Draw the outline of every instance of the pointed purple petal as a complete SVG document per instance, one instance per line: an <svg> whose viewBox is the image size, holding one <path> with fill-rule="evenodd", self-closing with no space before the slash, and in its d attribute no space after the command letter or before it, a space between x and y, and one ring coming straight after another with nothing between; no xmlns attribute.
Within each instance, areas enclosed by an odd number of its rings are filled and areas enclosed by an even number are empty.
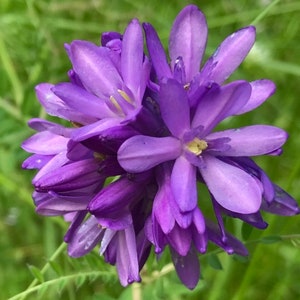
<svg viewBox="0 0 300 300"><path fill-rule="evenodd" d="M165 234L169 233L173 228L175 224L175 220L170 205L170 198L173 197L172 190L171 192L169 181L165 182L163 182L159 183L159 189L155 196L153 206L153 212L162 230Z"/></svg>
<svg viewBox="0 0 300 300"><path fill-rule="evenodd" d="M175 62L180 55L183 59L186 73L186 81L190 82L195 74L199 71L200 65L204 51L205 51L207 36L207 26L204 14L194 5L188 5L179 13L174 22L171 30L169 44L169 49L172 68L174 68Z"/></svg>
<svg viewBox="0 0 300 300"><path fill-rule="evenodd" d="M167 78L171 78L172 76L171 72L164 49L156 32L152 25L148 23L144 23L143 26L145 33L146 41L151 61L155 70L156 75L158 79L159 80L160 80L165 77Z"/></svg>
<svg viewBox="0 0 300 300"><path fill-rule="evenodd" d="M22 164L22 168L27 169L39 169L41 168L50 161L53 157L53 155L44 155L34 154L27 158Z"/></svg>
<svg viewBox="0 0 300 300"><path fill-rule="evenodd" d="M260 207L262 199L262 192L255 179L244 171L232 165L226 163L214 157L207 155L203 155L203 159L206 165L204 168L199 169L203 178L212 194L218 203L224 208L237 213L248 214L257 212Z"/></svg>
<svg viewBox="0 0 300 300"><path fill-rule="evenodd" d="M49 115L56 116L68 120L80 123L80 124L84 124L91 123L97 120L93 117L87 116L83 114L79 111L75 111L71 108L52 92L52 89L54 85L46 83L41 83L35 87L35 91L38 99Z"/></svg>
<svg viewBox="0 0 300 300"><path fill-rule="evenodd" d="M174 265L178 276L182 283L188 288L192 290L196 287L200 277L200 266L197 253L193 247L192 246L186 256L183 256L179 255L171 246L171 254L173 262Z"/></svg>
<svg viewBox="0 0 300 300"><path fill-rule="evenodd" d="M53 157L47 164L46 163L35 176L32 181L33 184L39 180L39 178L40 178L50 172L60 167L65 164L69 161L66 156L66 151L63 151Z"/></svg>
<svg viewBox="0 0 300 300"><path fill-rule="evenodd" d="M234 253L242 256L246 256L248 255L248 251L246 247L244 246L242 242L241 242L232 235L226 232L226 242L222 241L224 240L222 236L219 228L216 224L211 221L207 219L206 218L206 222L208 239L214 243L218 246L222 248L229 254L234 254Z"/></svg>
<svg viewBox="0 0 300 300"><path fill-rule="evenodd" d="M170 137L164 137L160 138L140 135L137 135L125 141L121 146L118 152L118 160L120 164L127 172L131 172L136 173L148 170L161 163L167 161L172 160L176 158L180 155L181 151L181 145L180 141L174 138Z"/></svg>
<svg viewBox="0 0 300 300"><path fill-rule="evenodd" d="M175 224L175 225L172 231L166 236L168 240L170 245L175 249L177 253L183 256L186 256L191 246L192 238L192 234L190 229L184 229Z"/></svg>
<svg viewBox="0 0 300 300"><path fill-rule="evenodd" d="M126 86L129 88L134 95L136 99L141 99L143 91L140 90L140 84L142 76L143 54L143 37L141 25L137 19L133 19L127 27L123 36L121 58L121 69L122 77Z"/></svg>
<svg viewBox="0 0 300 300"><path fill-rule="evenodd" d="M44 155L53 155L65 150L67 147L67 143L69 139L52 133L47 131L43 131L33 135L22 143L22 148L28 152Z"/></svg>
<svg viewBox="0 0 300 300"><path fill-rule="evenodd" d="M255 27L251 26L240 29L226 38L221 44L213 55L207 62L203 68L201 73L203 74L204 79L207 82L212 81L221 84L228 78L241 63L243 61L255 42Z"/></svg>
<svg viewBox="0 0 300 300"><path fill-rule="evenodd" d="M144 173L138 174L135 177L133 174L132 178L128 178L124 176L103 188L93 199L89 204L88 208L90 212L97 216L102 217L106 217L108 214L121 213L126 209L127 205L136 201L142 196L145 191L145 186L148 182L150 174L148 171Z"/></svg>
<svg viewBox="0 0 300 300"><path fill-rule="evenodd" d="M266 211L273 214L287 216L292 216L300 213L300 209L298 204L296 200L290 195L281 188L278 186L274 184L275 194L275 196L272 202L270 203L263 201L262 206L261 208Z"/></svg>
<svg viewBox="0 0 300 300"><path fill-rule="evenodd" d="M118 272L120 282L123 286L127 286L129 283L138 282L140 281L138 260L137 255L136 242L134 230L132 225L123 231L119 231L117 237L118 238L117 253L116 265Z"/></svg>
<svg viewBox="0 0 300 300"><path fill-rule="evenodd" d="M92 43L78 40L72 42L70 46L71 58L73 68L86 88L88 90L99 97L103 97L104 96L109 97L115 93L117 89L122 89L122 80L109 55L109 49L103 47L99 47Z"/></svg>
<svg viewBox="0 0 300 300"><path fill-rule="evenodd" d="M177 81L173 79L169 79L165 83L161 84L159 95L160 99L159 103L162 117L167 126L171 132L175 137L181 137L184 132L190 128L190 122L189 105L187 96L186 92L182 86Z"/></svg>
<svg viewBox="0 0 300 300"><path fill-rule="evenodd" d="M172 172L171 177L171 185L175 200L178 205L181 212L186 212L194 210L197 204L197 197L196 174L196 168L187 161L184 156L180 156L180 157L176 159Z"/></svg>
<svg viewBox="0 0 300 300"><path fill-rule="evenodd" d="M104 131L113 127L119 125L121 120L117 118L105 118L94 123L78 128L74 129L72 133L72 138L73 140L78 142L83 141L94 136L96 136L100 134Z"/></svg>
<svg viewBox="0 0 300 300"><path fill-rule="evenodd" d="M252 89L251 95L248 101L239 111L235 113L237 115L245 113L250 111L258 107L272 95L273 95L276 89L276 88L275 84L271 81L266 79L260 79L262 80L258 80L251 82L250 82Z"/></svg>
<svg viewBox="0 0 300 300"><path fill-rule="evenodd" d="M265 125L254 125L236 129L232 129L213 133L207 136L206 139L208 143L216 139L225 138L231 139L226 143L230 146L227 150L223 149L220 151L219 155L226 156L253 156L267 154L280 148L285 142L287 138L287 133L283 130L277 127ZM214 150L214 154L218 155L217 151Z"/></svg>
<svg viewBox="0 0 300 300"><path fill-rule="evenodd" d="M80 257L86 254L92 250L96 246L100 240L103 232L102 228L97 225L99 225L95 217L90 216L86 221L79 226L69 243L68 248L68 254L72 257Z"/></svg>
<svg viewBox="0 0 300 300"><path fill-rule="evenodd" d="M93 184L99 181L99 184L104 179L102 175L98 172L99 165L95 159L87 159L85 160L77 161L55 169L49 172L35 181L34 185L37 190L52 190L56 192L65 191L82 188Z"/></svg>
<svg viewBox="0 0 300 300"><path fill-rule="evenodd" d="M107 117L114 117L115 115L107 106L104 100L101 99L88 92L82 88L71 83L61 83L56 85L52 89L53 93L65 102L67 106L71 107L73 109L89 116L94 117L99 119Z"/></svg>
<svg viewBox="0 0 300 300"><path fill-rule="evenodd" d="M236 81L222 87L216 86L218 85L213 85L211 89L200 101L197 107L194 117L192 121L192 127L195 128L202 126L203 128L202 136L204 136L210 132L217 124L227 117L231 115L236 113L239 109L245 105L251 94L251 87L249 83L245 81Z"/></svg>

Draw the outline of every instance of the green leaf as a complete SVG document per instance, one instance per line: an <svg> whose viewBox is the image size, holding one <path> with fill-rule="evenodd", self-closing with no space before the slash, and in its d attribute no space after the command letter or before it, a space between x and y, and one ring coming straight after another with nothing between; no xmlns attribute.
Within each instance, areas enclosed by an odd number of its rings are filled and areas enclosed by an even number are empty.
<svg viewBox="0 0 300 300"><path fill-rule="evenodd" d="M85 283L86 277L82 276L80 276L76 278L75 281L76 289L78 289Z"/></svg>
<svg viewBox="0 0 300 300"><path fill-rule="evenodd" d="M42 282L40 283L44 282L44 277L40 270L36 267L32 265L28 265L28 267L30 271L34 277L35 278L40 282Z"/></svg>
<svg viewBox="0 0 300 300"><path fill-rule="evenodd" d="M63 274L62 268L61 267L57 262L53 261L49 261L49 263L51 267L58 276L59 274L59 276Z"/></svg>
<svg viewBox="0 0 300 300"><path fill-rule="evenodd" d="M217 270L222 270L223 268L221 263L217 255L215 254L212 254L208 255L208 264L213 268Z"/></svg>
<svg viewBox="0 0 300 300"><path fill-rule="evenodd" d="M282 241L282 238L279 236L265 236L267 237L263 237L260 241L261 243L266 244L270 244Z"/></svg>

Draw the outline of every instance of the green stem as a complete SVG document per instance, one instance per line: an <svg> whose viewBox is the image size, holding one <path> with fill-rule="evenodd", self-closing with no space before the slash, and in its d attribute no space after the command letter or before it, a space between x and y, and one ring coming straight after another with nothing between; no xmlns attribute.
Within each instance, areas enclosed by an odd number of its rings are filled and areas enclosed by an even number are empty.
<svg viewBox="0 0 300 300"><path fill-rule="evenodd" d="M50 280L44 282L38 285L32 286L25 290L25 291L18 294L8 299L9 300L23 299L28 295L39 290L42 287L47 287L58 284L59 282L66 281L72 281L76 279L77 278L84 277L86 278L91 277L96 278L94 277L99 277L106 274L106 272L100 271L91 271L89 272L82 272L80 273L63 276Z"/></svg>
<svg viewBox="0 0 300 300"><path fill-rule="evenodd" d="M57 249L42 269L41 272L43 276L49 268L50 266L50 262L55 260L66 247L66 244L63 242ZM19 299L24 300L28 293L25 292L30 291L29 293L32 293L30 292L35 291L31 289L36 286L38 284L38 280L36 279L34 279L25 291L17 295L10 299L17 299L17 298L22 297ZM49 282L48 280L47 282ZM16 298L14 297L18 297Z"/></svg>

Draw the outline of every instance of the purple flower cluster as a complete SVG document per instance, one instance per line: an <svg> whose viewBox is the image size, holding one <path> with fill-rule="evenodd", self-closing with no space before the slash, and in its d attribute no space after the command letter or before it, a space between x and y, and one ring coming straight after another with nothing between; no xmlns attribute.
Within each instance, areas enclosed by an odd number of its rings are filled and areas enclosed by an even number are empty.
<svg viewBox="0 0 300 300"><path fill-rule="evenodd" d="M75 257L83 256L97 246L107 262L117 267L122 286L140 280L139 272L147 260L152 246L156 254L160 254L169 246L174 266L181 281L190 289L196 286L200 276L198 253L205 253L210 241L230 254L247 255L247 250L241 242L226 231L223 221L224 216L237 218L263 230L267 225L260 214L262 210L276 214L289 216L299 213L299 208L295 200L271 181L263 171L250 157L261 155L279 155L288 133L279 128L267 125L255 125L234 129L215 131L216 126L223 120L234 115L240 115L256 108L275 92L275 85L269 80L263 79L250 82L242 80L225 83L227 79L245 58L255 41L255 28L251 26L243 28L232 34L223 41L214 54L200 67L207 41L207 26L205 16L195 5L189 5L180 12L172 26L169 42L169 60L154 28L147 23L141 25L136 18L131 21L123 34L112 32L102 34L100 47L87 41L75 40L65 47L72 65L69 75L69 81L57 84L41 83L36 88L37 97L48 114L70 121L69 127L40 119L31 119L28 125L38 132L25 141L22 146L26 151L33 153L22 165L27 169L39 169L33 180L34 190L33 197L37 213L48 216L63 215L70 225L64 239L68 246L69 255ZM204 199L198 191L201 184L207 187L210 199ZM143 30L149 55L144 54ZM210 209L211 213L202 213Z"/></svg>

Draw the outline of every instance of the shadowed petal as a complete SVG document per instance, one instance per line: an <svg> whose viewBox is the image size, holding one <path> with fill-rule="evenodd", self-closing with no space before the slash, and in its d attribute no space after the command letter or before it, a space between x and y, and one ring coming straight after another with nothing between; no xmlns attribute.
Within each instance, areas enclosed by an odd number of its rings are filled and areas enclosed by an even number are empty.
<svg viewBox="0 0 300 300"><path fill-rule="evenodd" d="M80 123L81 124L85 124L97 121L95 118L81 113L80 111L76 111L70 107L65 103L58 97L53 93L52 89L54 85L46 83L41 83L36 86L35 89L36 94L39 101L45 109L49 115L56 116L68 120Z"/></svg>
<svg viewBox="0 0 300 300"><path fill-rule="evenodd" d="M144 23L143 26L145 33L146 41L148 50L150 55L151 61L155 70L156 75L160 81L163 77L170 78L172 77L172 75L163 46L161 43L159 38L155 30L151 24L149 23Z"/></svg>
<svg viewBox="0 0 300 300"><path fill-rule="evenodd" d="M274 184L275 194L275 196L272 202L270 203L263 201L262 206L261 208L267 212L279 215L288 216L292 216L300 213L300 209L298 204L296 200L290 195L278 186Z"/></svg>
<svg viewBox="0 0 300 300"><path fill-rule="evenodd" d="M171 177L171 185L175 200L181 212L185 212L192 211L196 207L197 203L197 198L196 175L196 168L187 161L184 156L180 156L180 157L176 159L172 172Z"/></svg>
<svg viewBox="0 0 300 300"><path fill-rule="evenodd" d="M103 233L103 229L97 225L99 225L95 217L90 216L85 222L81 224L75 232L71 240L68 245L68 254L72 257L79 257L84 255L91 251L98 243L101 238Z"/></svg>
<svg viewBox="0 0 300 300"><path fill-rule="evenodd" d="M125 141L121 146L118 152L118 160L120 164L127 172L131 172L136 173L148 170L161 163L167 161L175 159L180 155L181 151L181 145L180 141L174 138L170 137L163 137L161 138L145 136L141 135L137 135Z"/></svg>
<svg viewBox="0 0 300 300"><path fill-rule="evenodd" d="M175 224L174 228L173 229L170 233L166 235L167 240L168 238L169 243L179 255L186 256L191 246L192 238L192 233L190 229L184 229Z"/></svg>
<svg viewBox="0 0 300 300"><path fill-rule="evenodd" d="M219 154L223 156L253 156L267 154L280 148L285 142L287 138L287 133L283 130L277 127L265 125L254 125L236 129L232 129L213 133L207 136L205 140L209 142L215 139L224 138L228 138L230 139L227 143L230 147L226 149L222 149ZM213 152L218 155L217 151Z"/></svg>
<svg viewBox="0 0 300 300"><path fill-rule="evenodd" d="M163 181L159 182L159 189L155 196L153 204L153 208L152 210L162 230L165 234L169 233L173 228L175 224L175 219L172 213L172 210L170 206L170 198L174 196L173 195L170 187L169 180L164 179Z"/></svg>
<svg viewBox="0 0 300 300"><path fill-rule="evenodd" d="M190 82L195 74L199 71L200 65L204 51L205 51L207 35L207 26L204 14L194 5L188 5L178 14L173 24L170 35L169 48L172 68L174 68L175 62L180 55L183 59L186 73L186 81Z"/></svg>
<svg viewBox="0 0 300 300"><path fill-rule="evenodd" d="M27 169L39 169L41 168L50 161L53 157L53 155L45 155L33 154L25 160L24 160L22 164L22 168Z"/></svg>
<svg viewBox="0 0 300 300"><path fill-rule="evenodd" d="M65 102L67 106L68 106L75 110L92 117L99 118L111 117L116 116L107 106L104 100L101 99L88 92L82 88L78 86L71 83L61 83L56 85L52 89L53 93Z"/></svg>
<svg viewBox="0 0 300 300"><path fill-rule="evenodd" d="M265 101L275 92L276 88L275 84L271 81L266 79L260 79L262 80L258 80L251 82L250 82L252 89L251 95L248 101L239 111L235 113L237 115L245 113L250 111L256 108L262 104Z"/></svg>
<svg viewBox="0 0 300 300"><path fill-rule="evenodd" d="M49 172L35 181L34 185L37 190L52 190L56 192L62 191L66 191L85 187L93 184L99 181L99 183L104 179L102 175L98 172L99 166L98 162L94 159L87 159L74 162L60 167Z"/></svg>
<svg viewBox="0 0 300 300"><path fill-rule="evenodd" d="M28 152L45 155L53 155L65 150L67 147L67 143L69 139L52 133L47 131L43 131L33 135L22 143L22 148Z"/></svg>
<svg viewBox="0 0 300 300"><path fill-rule="evenodd" d="M193 247L189 250L186 256L183 256L179 255L171 246L171 254L173 262L174 265L178 276L183 284L191 290L195 288L199 280L200 276L200 266L197 253Z"/></svg>
<svg viewBox="0 0 300 300"><path fill-rule="evenodd" d="M206 222L208 239L214 243L218 246L222 248L229 254L234 254L234 253L242 256L246 256L248 255L248 251L246 247L244 246L242 242L241 242L232 235L226 232L226 237L225 242L223 236L222 234L221 234L219 226L218 226L210 220L206 219Z"/></svg>
<svg viewBox="0 0 300 300"><path fill-rule="evenodd" d="M172 79L168 79L165 83L161 84L159 95L160 99L159 103L162 117L167 126L171 132L174 136L178 137L182 136L183 133L190 128L190 122L189 105L187 96L186 92L182 86L176 80Z"/></svg>
<svg viewBox="0 0 300 300"><path fill-rule="evenodd" d="M131 283L135 281L139 282L140 281L138 260L137 255L136 242L134 230L132 226L130 226L124 230L118 232L117 239L118 239L117 252L116 265L118 272L120 282L124 287Z"/></svg>
<svg viewBox="0 0 300 300"><path fill-rule="evenodd" d="M123 36L121 58L121 69L122 77L126 86L129 88L134 95L136 99L141 99L143 91L140 90L140 84L142 76L143 54L143 38L142 29L137 19L133 19L127 27Z"/></svg>
<svg viewBox="0 0 300 300"><path fill-rule="evenodd" d="M115 91L122 88L122 80L118 72L110 58L108 49L103 47L99 47L92 43L85 41L76 40L72 42L70 46L71 59L73 66L74 71L77 73L85 87L94 94L100 97L104 96L109 97L114 94Z"/></svg>
<svg viewBox="0 0 300 300"><path fill-rule="evenodd" d="M213 55L209 59L205 65L202 70L203 77L206 82L212 81L221 84L228 78L241 63L243 61L255 42L255 27L250 26L239 30L235 32L226 38L221 44Z"/></svg>
<svg viewBox="0 0 300 300"><path fill-rule="evenodd" d="M234 212L245 214L255 213L259 210L261 203L261 196L262 192L255 179L244 171L232 165L226 163L214 157L207 155L203 155L203 159L206 165L204 168L199 169L203 178L216 201L224 208Z"/></svg>
<svg viewBox="0 0 300 300"><path fill-rule="evenodd" d="M114 126L118 126L120 123L120 119L116 118L105 118L94 123L75 129L72 133L72 139L77 142L85 140L94 136L100 135L105 130L113 128Z"/></svg>
<svg viewBox="0 0 300 300"><path fill-rule="evenodd" d="M235 81L222 87L215 85L212 86L210 91L202 98L197 107L194 117L192 121L192 127L195 128L202 126L203 127L203 131L201 135L204 136L208 133L220 122L227 117L234 114L238 111L245 105L249 98L251 94L251 87L249 83L245 81Z"/></svg>

